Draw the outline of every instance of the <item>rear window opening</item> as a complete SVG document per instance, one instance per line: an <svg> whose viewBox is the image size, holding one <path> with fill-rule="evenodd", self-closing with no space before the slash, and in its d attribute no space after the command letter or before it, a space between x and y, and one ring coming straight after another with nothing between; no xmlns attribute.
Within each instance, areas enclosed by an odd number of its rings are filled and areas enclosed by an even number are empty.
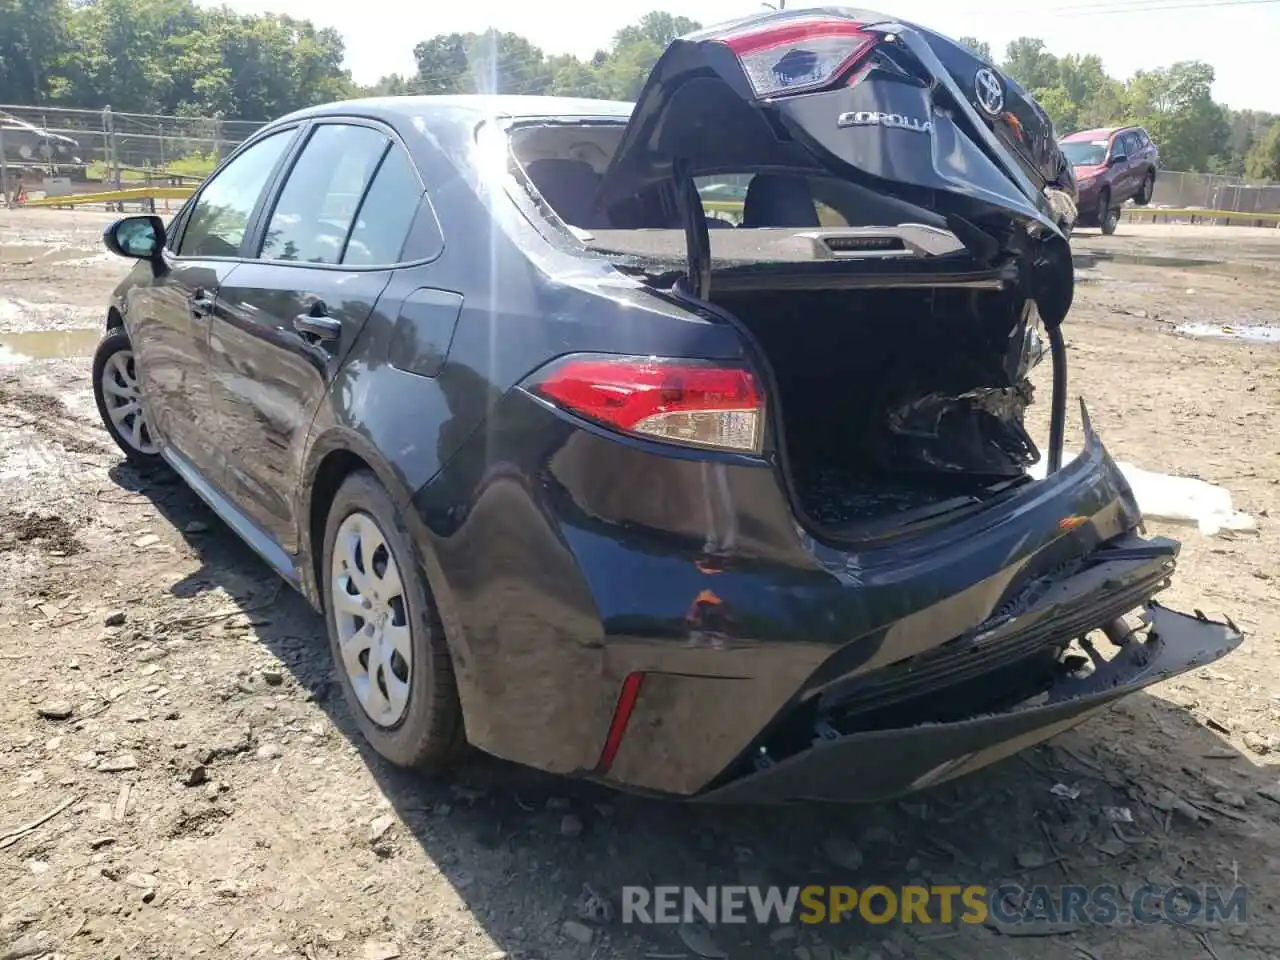
<svg viewBox="0 0 1280 960"><path fill-rule="evenodd" d="M710 235L712 261L726 266L839 259L848 257L937 255L964 251L938 214L835 177L799 170L792 172L729 172L695 179ZM598 191L626 127L620 123L529 124L512 130L510 142L513 158L539 196L586 246L603 253L636 257L662 265L683 266L687 256L686 240L673 186L663 182L610 205L601 204ZM915 232L896 229L904 224L919 225Z"/></svg>

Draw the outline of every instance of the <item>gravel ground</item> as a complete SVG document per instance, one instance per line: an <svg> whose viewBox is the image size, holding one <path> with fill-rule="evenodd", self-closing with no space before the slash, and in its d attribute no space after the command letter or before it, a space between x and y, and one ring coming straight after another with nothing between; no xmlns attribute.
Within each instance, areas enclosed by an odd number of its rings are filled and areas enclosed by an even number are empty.
<svg viewBox="0 0 1280 960"><path fill-rule="evenodd" d="M1129 699L1099 719L991 769L901 803L880 806L711 811L621 796L476 756L445 781L427 781L389 769L363 746L332 682L322 624L178 482L130 473L96 421L84 355L20 362L20 356L90 351L93 338L68 332L95 325L123 265L97 254L104 214L0 210L0 661L0 957L157 958L537 958L571 960L614 957L985 958L1266 957L1280 955L1280 793L1275 758L1280 748L1280 525L1280 369L1276 347L1176 336L1183 322L1280 326L1280 232L1123 227L1115 238L1081 235L1072 242L1086 261L1068 329L1072 394L1086 395L1095 425L1119 460L1223 484L1258 522L1258 534L1206 537L1193 528L1151 522L1149 531L1185 541L1170 605L1231 616L1249 635L1231 658ZM1062 925L1008 930L969 924L642 926L620 924L616 904L624 884L998 884L1040 884L1248 888L1248 922L1162 922L1130 928ZM1132 256L1212 257L1218 266L1158 266ZM38 330L64 332L62 340L11 335ZM1040 404L1033 426L1047 433L1047 403ZM1079 445L1078 415L1067 442Z"/></svg>

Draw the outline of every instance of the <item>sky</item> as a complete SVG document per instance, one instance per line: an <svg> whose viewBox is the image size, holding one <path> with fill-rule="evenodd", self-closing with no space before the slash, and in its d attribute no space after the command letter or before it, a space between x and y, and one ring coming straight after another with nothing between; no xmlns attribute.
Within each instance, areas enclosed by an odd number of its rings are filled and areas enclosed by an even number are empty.
<svg viewBox="0 0 1280 960"><path fill-rule="evenodd" d="M1199 0L1136 0L896 0L871 8L921 24L953 37L969 35L988 42L999 60L1008 41L1023 35L1042 38L1053 54L1098 54L1109 74L1125 79L1139 69L1152 69L1185 59L1207 60L1216 70L1214 98L1235 107L1280 112L1280 85L1268 66L1280 39L1280 0ZM416 72L412 49L417 42L441 33L478 32L490 27L523 35L548 53L572 53L584 58L609 45L614 32L655 8L710 24L761 10L758 0L587 0L467 0L455 3L407 0L214 0L243 13L278 12L336 29L345 37L348 68L357 82L370 83L387 74ZM788 9L822 5L811 0L789 0ZM1138 11L1112 12L1119 6L1145 8Z"/></svg>

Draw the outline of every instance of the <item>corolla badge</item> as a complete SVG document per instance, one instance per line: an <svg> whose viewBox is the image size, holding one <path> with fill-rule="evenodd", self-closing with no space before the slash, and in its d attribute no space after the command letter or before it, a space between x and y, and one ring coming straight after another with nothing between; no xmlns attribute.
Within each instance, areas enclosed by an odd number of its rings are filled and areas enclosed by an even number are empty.
<svg viewBox="0 0 1280 960"><path fill-rule="evenodd" d="M867 126L877 126L903 129L923 133L929 133L933 127L930 121L895 113L887 113L872 111L852 111L839 114L836 124L840 127Z"/></svg>
<svg viewBox="0 0 1280 960"><path fill-rule="evenodd" d="M977 71L974 82L976 99L982 110L993 117L998 116L1002 113L1004 108L1005 94L1003 84L998 75L991 69L984 67Z"/></svg>

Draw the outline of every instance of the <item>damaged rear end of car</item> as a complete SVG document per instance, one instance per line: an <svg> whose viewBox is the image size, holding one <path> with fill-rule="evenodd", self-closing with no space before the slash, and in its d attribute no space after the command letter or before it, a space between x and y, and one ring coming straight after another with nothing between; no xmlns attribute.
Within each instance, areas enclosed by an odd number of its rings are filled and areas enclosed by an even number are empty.
<svg viewBox="0 0 1280 960"><path fill-rule="evenodd" d="M1223 655L1242 640L1234 626L1175 613L1153 603L1174 572L1178 544L1144 537L1136 500L1081 408L1083 452L1063 463L1068 390L1063 324L1073 300L1074 271L1052 192L1062 166L1047 116L1014 83L940 35L881 15L841 9L766 14L677 39L659 61L625 124L592 121L511 123L505 130L521 184L586 257L604 260L639 284L632 288L588 270L558 276L599 325L625 331L626 351L566 349L526 377L515 400L572 425L575 432L545 462L546 502L599 619L609 716L596 761L578 772L621 787L714 800L881 800L965 773L1082 721L1119 697ZM539 159L574 163L607 153L586 190L560 191L533 170ZM1023 421L1035 394L1031 376L1047 354L1051 373L1048 443L1042 452ZM735 178L748 181L740 207L704 198ZM675 596L690 598L682 619L669 613ZM556 154L556 142L593 141ZM1028 470L1045 459L1043 480Z"/></svg>

